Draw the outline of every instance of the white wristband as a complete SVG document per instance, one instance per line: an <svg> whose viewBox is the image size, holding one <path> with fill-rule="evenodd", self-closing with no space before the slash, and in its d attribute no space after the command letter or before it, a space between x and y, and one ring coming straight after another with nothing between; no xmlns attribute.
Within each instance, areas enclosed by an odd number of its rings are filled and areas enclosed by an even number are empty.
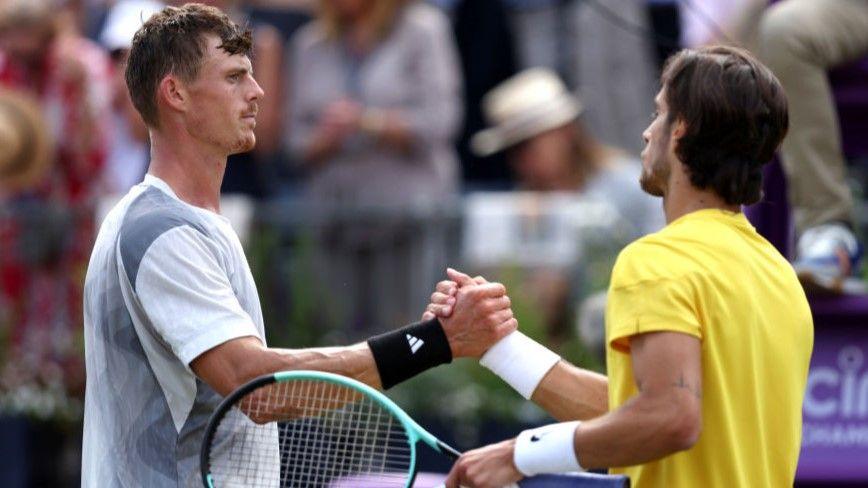
<svg viewBox="0 0 868 488"><path fill-rule="evenodd" d="M560 359L558 355L520 332L515 331L500 340L494 345L480 358L480 364L493 372L526 398L530 399L534 391L542 379Z"/></svg>
<svg viewBox="0 0 868 488"><path fill-rule="evenodd" d="M584 471L575 455L574 440L575 429L582 423L578 421L574 421L547 425L536 429L526 430L520 433L516 440L514 454L514 462L518 470L525 476L533 476L538 474L579 472Z"/></svg>

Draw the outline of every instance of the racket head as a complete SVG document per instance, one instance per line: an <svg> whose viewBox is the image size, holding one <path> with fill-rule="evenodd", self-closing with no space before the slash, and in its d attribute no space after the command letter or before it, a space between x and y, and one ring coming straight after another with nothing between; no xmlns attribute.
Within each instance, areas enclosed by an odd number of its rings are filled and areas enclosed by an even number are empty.
<svg viewBox="0 0 868 488"><path fill-rule="evenodd" d="M265 375L255 379L239 388L223 400L211 417L205 431L200 457L203 484L208 488L278 486L329 488L345 488L362 484L374 474L377 487L410 487L416 477L416 445L420 438L428 442L431 436L382 393L364 384L342 376L317 371L291 371Z"/></svg>

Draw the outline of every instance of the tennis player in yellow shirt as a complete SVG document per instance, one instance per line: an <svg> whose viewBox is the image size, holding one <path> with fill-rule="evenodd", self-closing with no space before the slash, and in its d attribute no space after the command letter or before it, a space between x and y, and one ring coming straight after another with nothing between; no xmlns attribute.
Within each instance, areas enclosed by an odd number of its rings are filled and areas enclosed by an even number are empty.
<svg viewBox="0 0 868 488"><path fill-rule="evenodd" d="M813 324L807 300L790 264L750 224L740 209L761 199L761 171L780 144L788 127L787 101L779 82L767 68L743 50L726 46L677 52L665 65L654 119L644 133L642 189L662 198L668 226L629 245L622 251L613 270L606 313L608 377L574 367L517 331L503 339L482 356L481 362L561 422L521 433L517 438L465 453L450 472L446 487L499 487L535 474L602 468L629 475L634 487L780 487L793 485L800 445L801 411L813 341ZM440 283L427 313L448 316L454 288L473 282L468 276L450 271L450 280Z"/></svg>

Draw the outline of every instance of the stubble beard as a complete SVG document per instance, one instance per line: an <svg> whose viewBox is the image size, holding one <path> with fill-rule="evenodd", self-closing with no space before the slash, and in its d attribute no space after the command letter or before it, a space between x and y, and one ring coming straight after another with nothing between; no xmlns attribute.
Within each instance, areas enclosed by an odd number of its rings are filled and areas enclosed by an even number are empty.
<svg viewBox="0 0 868 488"><path fill-rule="evenodd" d="M664 161L658 160L652 162L652 167L648 170L643 170L640 180L640 186L643 191L652 196L659 197L665 196L666 181L668 180L668 164Z"/></svg>
<svg viewBox="0 0 868 488"><path fill-rule="evenodd" d="M245 135L241 137L234 142L229 149L229 155L247 152L251 150L255 147L256 143L255 135L251 132L249 135Z"/></svg>
<svg viewBox="0 0 868 488"><path fill-rule="evenodd" d="M650 148L650 160L648 169L643 168L640 180L640 186L643 191L652 196L659 197L665 197L666 189L671 171L670 163L667 159L667 149L669 144L668 129L664 132L667 136L656 142L654 147Z"/></svg>
<svg viewBox="0 0 868 488"><path fill-rule="evenodd" d="M189 125L191 134L198 139L202 140L214 147L220 147L227 156L247 152L253 149L256 144L256 139L255 134L252 128L243 128L236 126L232 128L239 132L232 134L211 130L214 124L209 124L209 121L202 116L196 116Z"/></svg>

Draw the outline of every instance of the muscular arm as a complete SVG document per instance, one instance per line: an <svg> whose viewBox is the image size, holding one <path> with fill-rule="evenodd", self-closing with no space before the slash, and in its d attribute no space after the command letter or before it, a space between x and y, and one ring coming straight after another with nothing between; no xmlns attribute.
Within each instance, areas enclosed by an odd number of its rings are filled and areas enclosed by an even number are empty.
<svg viewBox="0 0 868 488"><path fill-rule="evenodd" d="M609 379L602 375L585 369L578 368L562 360L557 363L540 381L530 399L560 421L595 419L609 412ZM635 378L639 381L648 376L646 388L640 388L640 407L658 399L657 375L665 375L668 371L659 369L662 362L656 360L648 361L645 357L660 354L666 359L684 363L685 367L695 368L696 383L701 381L701 366L699 362L699 340L688 334L661 332L638 335L632 338L631 347ZM486 282L482 277L472 278L465 274L450 269L449 280L438 283L424 317L448 317L452 312L451 301L459 286L467 286L475 281ZM633 399L626 405L632 408L637 399ZM668 346L673 348L672 354L667 353ZM655 385L649 392L647 385ZM639 366L649 361L649 366ZM681 380L675 379L669 383Z"/></svg>
<svg viewBox="0 0 868 488"><path fill-rule="evenodd" d="M330 372L353 378L376 388L382 388L381 379L372 352L366 342L350 346L301 349L284 349L266 348L258 337L246 336L225 342L201 354L189 363L196 375L224 396L253 378L278 371L304 369ZM478 357L491 345L514 330L517 324L512 315L503 285L495 283L486 284L466 289L456 297L454 314L448 319L440 320L453 357Z"/></svg>
<svg viewBox="0 0 868 488"><path fill-rule="evenodd" d="M578 425L573 434L573 445L579 465L587 469L637 465L661 458L681 450L689 449L697 440L701 429L701 361L699 340L689 335L672 332L653 332L632 337L630 342L634 376L640 392L614 411ZM454 465L445 483L448 488L463 486L502 486L519 480L522 476L515 463L516 439L512 439L464 453ZM562 387L568 388L573 376L582 376L581 370L572 371L562 361L547 376L545 383L552 387L563 381ZM545 396L544 402L554 401L555 397L544 391L534 392L534 398ZM562 393L563 400L571 405L575 402L568 393ZM582 395L580 390L574 389L575 394ZM586 406L574 406L579 411Z"/></svg>
<svg viewBox="0 0 868 488"><path fill-rule="evenodd" d="M599 418L585 422L576 429L574 445L579 462L587 469L637 465L661 458L679 451L689 449L699 438L702 422L701 402L702 384L701 345L699 339L686 334L674 332L652 332L632 337L630 341L633 371L639 393L617 409Z"/></svg>
<svg viewBox="0 0 868 488"><path fill-rule="evenodd" d="M605 414L608 410L608 380L605 376L595 372L576 367L562 359L543 378L532 395L531 399L556 419L560 421L579 420L589 420Z"/></svg>
<svg viewBox="0 0 868 488"><path fill-rule="evenodd" d="M306 369L330 372L350 377L377 388L381 388L380 378L371 352L366 342L349 346L302 349L298 350L266 348L257 337L242 337L221 344L202 354L192 361L190 365L194 373L221 395L225 396L248 381L262 375L278 371Z"/></svg>

